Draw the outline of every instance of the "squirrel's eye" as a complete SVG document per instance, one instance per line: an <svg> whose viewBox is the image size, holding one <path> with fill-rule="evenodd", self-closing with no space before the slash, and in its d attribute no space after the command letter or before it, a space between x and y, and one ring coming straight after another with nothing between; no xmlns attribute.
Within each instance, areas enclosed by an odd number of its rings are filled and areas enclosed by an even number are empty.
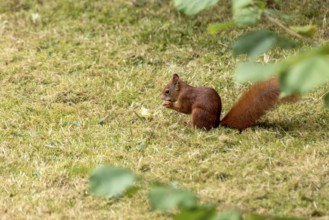
<svg viewBox="0 0 329 220"><path fill-rule="evenodd" d="M165 92L167 94L169 94L170 90L169 92L169 89L166 89Z"/></svg>

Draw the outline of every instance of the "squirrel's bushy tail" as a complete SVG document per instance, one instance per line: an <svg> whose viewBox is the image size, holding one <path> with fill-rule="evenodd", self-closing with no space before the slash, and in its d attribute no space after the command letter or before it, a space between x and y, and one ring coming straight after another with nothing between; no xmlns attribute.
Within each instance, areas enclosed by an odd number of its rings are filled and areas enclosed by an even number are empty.
<svg viewBox="0 0 329 220"><path fill-rule="evenodd" d="M274 78L254 85L249 88L249 90L244 93L233 107L224 118L220 122L221 125L242 131L244 129L252 126L256 124L256 121L279 102L280 88L279 84L278 79Z"/></svg>

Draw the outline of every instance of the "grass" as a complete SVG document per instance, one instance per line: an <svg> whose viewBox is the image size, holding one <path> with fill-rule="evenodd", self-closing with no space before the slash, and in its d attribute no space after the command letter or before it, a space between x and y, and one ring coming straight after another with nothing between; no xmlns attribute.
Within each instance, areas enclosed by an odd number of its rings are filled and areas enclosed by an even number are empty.
<svg viewBox="0 0 329 220"><path fill-rule="evenodd" d="M246 86L234 84L233 74L236 61L230 54L229 43L244 30L235 30L214 36L206 33L206 27L209 22L228 19L229 7L217 7L192 18L186 17L177 12L165 1L79 1L5 0L0 3L0 141L0 217L4 219L170 219L170 215L150 211L147 201L147 190L142 190L133 197L114 201L92 196L88 193L88 177L90 170L98 164L105 163L129 168L149 181L174 182L180 187L195 191L204 203L215 203L218 209L235 208L248 212L325 219L329 218L329 161L328 131L329 113L323 107L321 97L326 91L325 86L305 97L298 104L282 106L269 113L262 121L268 126L249 129L241 134L233 130L220 128L207 132L189 129L183 125L189 117L161 107L160 92L173 73L177 73L190 84L214 87L220 94L224 103L223 107L226 113ZM302 18L290 21L324 25L325 9L313 9L303 10ZM269 54L271 60L283 58L292 52L287 51L274 51ZM284 10L293 11L302 7L288 3ZM317 37L328 40L328 33L322 28Z"/></svg>

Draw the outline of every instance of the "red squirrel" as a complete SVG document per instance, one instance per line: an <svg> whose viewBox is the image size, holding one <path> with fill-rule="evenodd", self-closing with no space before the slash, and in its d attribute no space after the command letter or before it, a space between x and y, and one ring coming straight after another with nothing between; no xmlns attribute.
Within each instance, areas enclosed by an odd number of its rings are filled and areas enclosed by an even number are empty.
<svg viewBox="0 0 329 220"><path fill-rule="evenodd" d="M221 98L214 89L206 87L194 87L189 85L180 79L178 75L174 74L170 82L163 88L161 98L163 101L163 106L170 108L182 113L188 114L192 114L192 128L199 128L207 130L218 127L220 125L241 131L256 124L256 121L279 102L280 88L279 83L277 79L271 79L251 86L240 98L232 108L220 122L220 116L222 108Z"/></svg>

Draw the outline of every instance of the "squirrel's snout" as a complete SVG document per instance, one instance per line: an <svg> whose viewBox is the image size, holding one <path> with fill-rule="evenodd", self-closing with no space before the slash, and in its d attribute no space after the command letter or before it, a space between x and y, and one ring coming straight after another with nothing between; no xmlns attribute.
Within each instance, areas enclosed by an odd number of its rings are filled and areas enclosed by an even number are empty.
<svg viewBox="0 0 329 220"><path fill-rule="evenodd" d="M171 98L162 94L160 98L165 101L171 101Z"/></svg>

